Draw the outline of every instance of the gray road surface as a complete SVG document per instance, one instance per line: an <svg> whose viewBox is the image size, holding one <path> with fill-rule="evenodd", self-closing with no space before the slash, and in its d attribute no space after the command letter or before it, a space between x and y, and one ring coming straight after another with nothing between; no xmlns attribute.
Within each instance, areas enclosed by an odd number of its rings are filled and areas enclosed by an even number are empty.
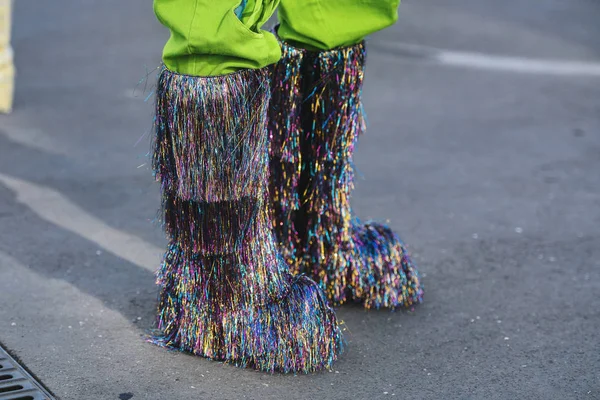
<svg viewBox="0 0 600 400"><path fill-rule="evenodd" d="M346 325L347 351L332 371L305 376L267 375L156 348L141 339L152 325L157 293L153 277L165 241L154 221L160 198L147 164L153 104L143 101L151 89L136 83L158 65L166 31L155 21L149 0L17 0L15 7L15 46L18 77L14 114L0 117L0 338L59 398L88 400L121 399L177 400L200 399L600 399L600 22L600 2L593 0L405 0L398 25L372 37L365 93L370 128L356 152L360 176L354 198L355 210L364 218L389 219L410 247L425 279L427 302L413 313L365 312L359 307L344 307L337 312Z"/></svg>

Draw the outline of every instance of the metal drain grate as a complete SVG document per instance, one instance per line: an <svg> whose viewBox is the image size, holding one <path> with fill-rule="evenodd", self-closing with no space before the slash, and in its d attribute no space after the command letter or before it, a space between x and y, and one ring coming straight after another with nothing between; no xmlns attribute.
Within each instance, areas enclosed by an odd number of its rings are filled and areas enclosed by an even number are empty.
<svg viewBox="0 0 600 400"><path fill-rule="evenodd" d="M44 388L0 346L0 400L56 400Z"/></svg>

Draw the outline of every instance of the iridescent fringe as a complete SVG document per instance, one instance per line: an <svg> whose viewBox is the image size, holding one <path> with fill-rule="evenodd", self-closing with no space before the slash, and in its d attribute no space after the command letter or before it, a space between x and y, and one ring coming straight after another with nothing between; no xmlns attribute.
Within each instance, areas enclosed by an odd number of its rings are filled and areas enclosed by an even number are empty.
<svg viewBox="0 0 600 400"><path fill-rule="evenodd" d="M164 69L159 76L157 88L156 134L153 158L153 165L157 179L161 182L162 202L165 230L169 238L187 254L224 254L237 253L241 256L260 247L258 254L266 259L251 263L241 259L248 282L244 287L242 298L253 297L262 304L286 291L287 270L281 263L275 262L276 247L264 237L270 235L258 213L265 208L265 180L268 175L268 164L266 126L263 116L267 111L269 96L268 71L253 72L245 70L234 74L205 78L176 74ZM247 243L246 238L251 235L256 242Z"/></svg>
<svg viewBox="0 0 600 400"><path fill-rule="evenodd" d="M157 282L161 287L157 327L163 332L153 340L156 344L244 367L273 372L308 372L330 367L341 348L341 334L335 317L319 287L307 277L290 275L274 241L267 197L268 161L266 115L270 93L268 70L247 70L224 76L203 78L176 74L165 68L161 71L157 87L156 129L153 162L156 177L161 183L164 223L170 244L157 275Z"/></svg>
<svg viewBox="0 0 600 400"><path fill-rule="evenodd" d="M342 304L351 299L363 299L365 272L361 266L360 250L353 239L352 216L349 201L353 185L354 171L350 160L358 135L365 129L360 98L360 90L364 76L362 66L365 54L363 45L315 54L312 59L312 69L318 78L315 87L310 88L310 92L304 94L306 101L304 105L310 110L311 128L302 136L309 144L305 148L303 168L311 178L302 198L309 211L307 219L307 232L304 245L304 265L319 281L330 299L337 304Z"/></svg>
<svg viewBox="0 0 600 400"><path fill-rule="evenodd" d="M304 61L313 63L311 70L317 75L316 85L303 93L303 107L309 107L311 119L308 131L300 135L302 151L301 168L310 178L307 187L298 189L302 206L308 210L306 222L308 226L306 237L300 238L295 245L299 254L300 270L306 272L321 284L330 300L336 304L342 304L351 300L363 302L366 308L386 308L409 307L421 302L423 293L417 273L402 242L388 227L372 223L363 224L352 215L349 199L353 186L353 172L352 155L359 136L366 129L361 98L366 53L365 44L361 43L350 47L317 53L306 53ZM289 135L285 129L272 130L271 135ZM285 233L278 232L280 246L285 246ZM275 190L271 197L276 204L282 191ZM289 96L295 96L297 88L287 88ZM276 230L281 224L282 216L276 215ZM279 186L294 188L294 185L286 185L284 176ZM286 66L289 62L284 58L279 64ZM274 114L270 118L281 119L280 115ZM278 170L272 168L272 174L279 174ZM286 74L293 73L286 69ZM283 44L284 48L291 46Z"/></svg>
<svg viewBox="0 0 600 400"><path fill-rule="evenodd" d="M272 84L271 106L269 113L268 125L270 140L271 170L277 172L271 174L270 185L271 202L277 225L275 228L281 251L293 273L299 273L301 256L297 247L299 240L299 235L293 223L295 213L300 209L299 183L301 174L301 165L300 136L302 131L301 122L301 112L302 95L301 91L302 77L300 69L304 58L305 51L282 43L282 61L273 65L272 78L276 79ZM278 132L287 132L283 136Z"/></svg>
<svg viewBox="0 0 600 400"><path fill-rule="evenodd" d="M399 307L410 308L423 301L423 289L419 279L418 272L411 259L405 246L397 235L387 226L373 222L361 223L356 219L352 226L355 245L359 252L362 286L357 291L355 287L351 287L352 299L363 299L366 308L387 308L394 309Z"/></svg>

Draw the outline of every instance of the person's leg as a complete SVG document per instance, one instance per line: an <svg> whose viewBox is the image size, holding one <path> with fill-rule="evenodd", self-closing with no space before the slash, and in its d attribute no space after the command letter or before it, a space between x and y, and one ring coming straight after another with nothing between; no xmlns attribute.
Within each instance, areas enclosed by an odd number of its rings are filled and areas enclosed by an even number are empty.
<svg viewBox="0 0 600 400"><path fill-rule="evenodd" d="M244 69L259 69L278 61L280 57L280 50L276 39L271 33L261 30L262 25L268 20L278 5L279 0L249 0L245 2L238 0L154 0L155 13L160 22L170 30L171 35L163 50L163 62L169 70L182 74L196 76L211 76L222 75Z"/></svg>
<svg viewBox="0 0 600 400"><path fill-rule="evenodd" d="M274 70L273 100L270 109L269 129L273 138L271 166L271 193L279 245L288 261L297 271L307 273L320 283L331 301L338 304L350 301L362 301L367 308L395 307L410 307L422 301L422 290L417 273L401 241L388 227L374 223L360 223L353 215L350 206L350 197L353 186L353 169L352 156L357 139L365 127L361 95L366 55L364 36L393 24L397 17L398 0L311 0L305 1L283 0L279 15L281 22L277 32L281 41L283 57Z"/></svg>
<svg viewBox="0 0 600 400"><path fill-rule="evenodd" d="M368 35L385 28L395 23L398 17L398 6L401 0L283 0L278 13L280 24L277 34L284 42L302 48L312 50L327 50L349 46L359 43Z"/></svg>
<svg viewBox="0 0 600 400"><path fill-rule="evenodd" d="M272 228L267 189L268 181L268 137L266 118L270 95L269 68L264 66L276 60L279 53L278 44L270 34L257 32L273 10L276 3L258 0L231 1L155 0L157 15L171 30L172 36L165 50L165 65L161 71L157 86L153 169L161 186L164 226L170 244L158 273L160 292L158 326L162 333L153 339L155 343L209 358L267 371L307 372L330 367L340 351L341 335L334 312L327 304L325 295L315 282L304 276L293 276L277 250Z"/></svg>

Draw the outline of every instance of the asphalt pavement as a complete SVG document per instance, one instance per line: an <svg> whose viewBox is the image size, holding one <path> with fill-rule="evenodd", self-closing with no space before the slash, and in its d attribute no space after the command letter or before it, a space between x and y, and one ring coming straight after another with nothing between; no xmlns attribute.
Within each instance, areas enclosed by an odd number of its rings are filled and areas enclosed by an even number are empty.
<svg viewBox="0 0 600 400"><path fill-rule="evenodd" d="M370 54L364 91L369 126L356 151L358 178L353 204L358 216L388 221L409 246L426 284L425 303L411 312L366 311L356 306L341 307L337 315L344 321L347 350L330 372L296 376L262 374L155 347L142 339L153 325L157 296L153 275L166 242L156 220L160 196L148 165L152 119L152 89L167 33L155 20L149 0L18 0L14 7L14 46L18 74L14 114L0 117L0 340L56 395L63 400L311 399L600 399L600 22L600 3L595 0L453 0L406 0L401 6L398 24L369 38Z"/></svg>

